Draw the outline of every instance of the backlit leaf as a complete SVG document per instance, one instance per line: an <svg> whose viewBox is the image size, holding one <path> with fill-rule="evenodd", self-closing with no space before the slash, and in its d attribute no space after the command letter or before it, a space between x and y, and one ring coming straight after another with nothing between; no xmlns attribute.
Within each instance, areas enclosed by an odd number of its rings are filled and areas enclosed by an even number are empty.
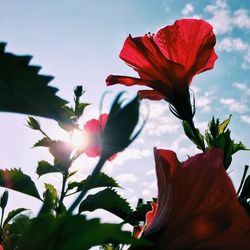
<svg viewBox="0 0 250 250"><path fill-rule="evenodd" d="M9 112L13 112L45 117L63 121L68 120L62 108L67 102L54 94L59 90L54 87L48 86L49 83L54 77L38 74L41 68L42 67L29 65L32 58L31 56L19 56L5 52L6 43L0 43L0 111Z"/></svg>
<svg viewBox="0 0 250 250"><path fill-rule="evenodd" d="M107 188L103 190L92 195L88 195L85 200L82 201L80 205L79 210L80 213L84 211L93 211L100 208L110 212L114 214L123 219L124 219L133 211L130 207L128 202L123 198L114 190L110 188Z"/></svg>
<svg viewBox="0 0 250 250"><path fill-rule="evenodd" d="M100 172L97 177L95 181L93 186L89 188L109 187L120 187L116 181L113 178L102 172ZM77 191L81 191L83 187L89 179L90 178L89 175L86 179L80 182L73 182L69 183L68 188L70 190L74 188L77 188Z"/></svg>
<svg viewBox="0 0 250 250"><path fill-rule="evenodd" d="M0 170L0 186L3 187L7 188L26 194L34 197L40 199L40 197L36 187L30 176L29 176L25 174L19 169L13 169L9 170Z"/></svg>

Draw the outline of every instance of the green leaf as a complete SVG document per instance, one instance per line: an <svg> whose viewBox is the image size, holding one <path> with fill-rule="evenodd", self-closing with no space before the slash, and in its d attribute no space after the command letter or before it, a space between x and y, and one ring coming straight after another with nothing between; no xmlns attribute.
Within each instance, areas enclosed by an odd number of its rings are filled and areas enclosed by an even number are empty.
<svg viewBox="0 0 250 250"><path fill-rule="evenodd" d="M218 130L219 134L222 134L224 132L231 120L232 115L230 115L229 118L228 118L222 122L222 123L218 125Z"/></svg>
<svg viewBox="0 0 250 250"><path fill-rule="evenodd" d="M58 89L47 85L54 77L38 74L41 68L42 67L29 65L32 58L31 56L19 56L5 52L6 43L0 43L0 111L9 112L13 112L45 117L63 121L68 120L62 108L67 102L59 97L55 95Z"/></svg>
<svg viewBox="0 0 250 250"><path fill-rule="evenodd" d="M46 161L43 160L38 162L38 166L36 172L37 173L39 177L45 174L59 172L61 173L62 171L58 168L52 165Z"/></svg>
<svg viewBox="0 0 250 250"><path fill-rule="evenodd" d="M146 203L148 204L140 204L142 205L135 209L137 210L131 212L124 220L124 222L128 223L134 226L138 226L140 221L145 221L146 217L146 213L152 210L150 203Z"/></svg>
<svg viewBox="0 0 250 250"><path fill-rule="evenodd" d="M241 150L250 150L241 142L237 143L233 143L232 154L233 154Z"/></svg>
<svg viewBox="0 0 250 250"><path fill-rule="evenodd" d="M204 137L200 132L199 129L195 128L194 128L196 132L196 134L198 137L197 139L190 125L187 121L183 120L182 124L184 131L186 135L197 147L199 149L203 150L205 148ZM197 141L198 140L200 141Z"/></svg>
<svg viewBox="0 0 250 250"><path fill-rule="evenodd" d="M12 169L10 170L0 170L0 186L7 188L26 194L34 197L40 199L40 197L36 187L30 176L29 176L25 174L19 169Z"/></svg>
<svg viewBox="0 0 250 250"><path fill-rule="evenodd" d="M119 188L120 187L116 181L113 178L102 172L100 172L97 177L95 181L93 186L91 187L90 188L108 187L115 187ZM83 187L88 181L90 177L89 175L86 179L80 182L72 182L68 184L68 190L70 190L74 188L77 188L77 192L81 191Z"/></svg>
<svg viewBox="0 0 250 250"><path fill-rule="evenodd" d="M45 137L43 138L34 144L33 147L40 147L38 146L45 147L50 147L52 140L47 137Z"/></svg>
<svg viewBox="0 0 250 250"><path fill-rule="evenodd" d="M3 224L3 227L9 223L13 218L21 213L21 212L29 210L25 208L19 208L14 210L13 210L8 213L8 215Z"/></svg>
<svg viewBox="0 0 250 250"><path fill-rule="evenodd" d="M132 237L130 232L125 232L121 230L121 225L113 224L101 224L99 220L97 219L86 220L84 216L79 215L69 216L54 217L50 215L35 218L27 231L26 231L18 245L18 250L58 250L87 250L94 246L99 246L104 244L113 243L132 244L137 245L146 243L146 241L138 240Z"/></svg>
<svg viewBox="0 0 250 250"><path fill-rule="evenodd" d="M49 184L45 183L45 192L43 193L44 203L39 213L39 217L40 216L43 214L50 213L54 208L55 210L56 204L58 200L57 190L55 188L52 184Z"/></svg>
<svg viewBox="0 0 250 250"><path fill-rule="evenodd" d="M56 188L51 184L47 183L44 184L45 186L46 191L49 191L53 200L56 200L58 196Z"/></svg>
<svg viewBox="0 0 250 250"><path fill-rule="evenodd" d="M2 195L0 199L0 207L4 210L7 204L8 200L9 193L8 195L8 190L5 190Z"/></svg>
<svg viewBox="0 0 250 250"><path fill-rule="evenodd" d="M90 105L90 103L79 103L76 108L75 113L77 117L83 116L82 115L86 107Z"/></svg>
<svg viewBox="0 0 250 250"><path fill-rule="evenodd" d="M93 195L88 195L85 200L82 201L79 208L79 213L83 212L84 211L93 211L97 209L103 209L114 214L123 219L124 219L133 211L130 207L128 202L123 198L114 190L110 188L107 188Z"/></svg>
<svg viewBox="0 0 250 250"><path fill-rule="evenodd" d="M17 249L17 243L22 237L24 232L26 231L30 224L30 218L26 215L20 214L17 216L13 217L13 219L12 223L6 224L4 228L5 239L4 240L4 250L10 250Z"/></svg>

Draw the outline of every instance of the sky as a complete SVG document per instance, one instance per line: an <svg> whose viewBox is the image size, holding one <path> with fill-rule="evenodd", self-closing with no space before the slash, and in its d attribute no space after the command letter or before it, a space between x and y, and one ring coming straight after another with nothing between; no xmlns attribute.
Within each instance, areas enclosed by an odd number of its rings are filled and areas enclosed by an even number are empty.
<svg viewBox="0 0 250 250"><path fill-rule="evenodd" d="M82 0L64 1L0 0L1 13L0 18L0 41L8 42L7 51L17 54L29 54L34 56L31 63L43 66L41 73L52 75L56 78L50 84L60 89L57 95L72 102L73 92L73 87L77 85L83 85L86 90L83 100L93 104L87 108L86 113L81 121L82 125L89 119L98 117L100 98L105 91L112 91L105 100L105 111L109 106L116 93L122 90L127 90L127 97L132 97L137 93L138 87L126 88L122 86L105 87L105 79L110 74L137 76L135 72L119 59L119 53L128 34L139 36L149 32L156 33L159 28L172 24L175 20L183 18L203 18L212 24L217 38L216 51L219 57L213 70L205 72L194 78L191 87L196 97L196 111L195 124L204 132L208 121L213 115L222 120L233 114L232 121L229 126L232 132L232 138L237 142L241 141L250 147L250 135L249 131L250 119L249 101L250 93L250 0L205 0L201 1L145 0ZM153 147L175 150L180 160L185 160L189 156L196 154L198 150L183 134L180 121L169 112L166 102L154 102L145 100L142 104L142 116L149 106L150 116L145 128L136 142L123 152L118 155L114 161L107 163L104 170L109 174L117 179L124 189L120 191L134 206L140 196L148 201L157 196L157 187L154 166ZM42 177L38 180L35 172L38 160L53 160L46 149L38 148L32 150L32 145L43 136L25 126L27 117L23 115L6 113L0 113L0 130L1 136L0 145L1 151L0 168L21 168L23 172L31 175L33 180L37 182L41 192L44 182L53 182L60 189L60 177L56 175L49 175ZM250 163L249 151L247 151L236 154L228 173L237 187L239 183L244 165ZM16 192L11 192L8 209L27 206L31 206L34 214L38 211L41 205L39 201ZM74 168L79 170L78 180L89 174L97 161L84 156L75 163ZM64 139L65 135L57 126L55 122L43 118L39 119L43 128L51 137ZM103 219L108 221L112 219L111 215L103 213Z"/></svg>

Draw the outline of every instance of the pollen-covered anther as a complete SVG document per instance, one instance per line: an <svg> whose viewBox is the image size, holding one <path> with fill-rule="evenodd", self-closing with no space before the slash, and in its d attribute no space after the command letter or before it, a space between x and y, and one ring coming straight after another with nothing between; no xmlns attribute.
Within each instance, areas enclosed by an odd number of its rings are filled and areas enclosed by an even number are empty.
<svg viewBox="0 0 250 250"><path fill-rule="evenodd" d="M150 32L149 31L147 34L144 35L150 38L153 39L153 38L155 34Z"/></svg>

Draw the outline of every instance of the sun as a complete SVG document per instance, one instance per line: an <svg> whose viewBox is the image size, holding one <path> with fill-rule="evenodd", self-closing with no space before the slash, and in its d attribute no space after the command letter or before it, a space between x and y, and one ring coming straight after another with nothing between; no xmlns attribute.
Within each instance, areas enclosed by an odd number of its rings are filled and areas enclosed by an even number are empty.
<svg viewBox="0 0 250 250"><path fill-rule="evenodd" d="M91 143L91 139L88 133L85 132L85 131L74 129L72 133L71 140L71 144L72 144L74 148L79 149L84 149L88 147Z"/></svg>

